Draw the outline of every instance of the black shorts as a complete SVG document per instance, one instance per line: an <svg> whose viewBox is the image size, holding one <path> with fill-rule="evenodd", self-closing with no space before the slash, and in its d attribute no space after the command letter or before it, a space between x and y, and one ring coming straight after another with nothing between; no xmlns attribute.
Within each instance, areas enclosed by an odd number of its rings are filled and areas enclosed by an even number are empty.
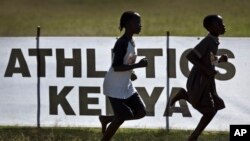
<svg viewBox="0 0 250 141"><path fill-rule="evenodd" d="M112 107L115 115L116 116L125 120L132 119L130 118L134 118L140 113L146 113L146 110L144 105L140 97L137 93L135 93L130 97L126 99L120 99L109 97L108 97L110 101Z"/></svg>

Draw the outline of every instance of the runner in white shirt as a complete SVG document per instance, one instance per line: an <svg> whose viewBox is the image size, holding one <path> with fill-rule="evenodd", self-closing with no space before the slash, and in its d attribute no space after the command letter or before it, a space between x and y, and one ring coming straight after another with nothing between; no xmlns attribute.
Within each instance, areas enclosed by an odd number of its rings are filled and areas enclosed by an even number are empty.
<svg viewBox="0 0 250 141"><path fill-rule="evenodd" d="M113 63L105 77L104 84L104 94L107 96L114 98L122 99L126 99L131 96L136 92L135 88L134 88L130 79L132 72L132 68L131 70L123 71L116 71L114 67L122 65L132 65L135 63L136 57L135 48L129 38L124 35L119 39L118 40L113 51Z"/></svg>
<svg viewBox="0 0 250 141"><path fill-rule="evenodd" d="M140 119L146 115L146 110L144 105L141 99L133 85L131 81L135 80L137 78L133 71L136 68L147 67L148 62L146 58L140 60L139 63L135 63L136 59L135 44L132 38L134 34L138 34L141 30L141 21L140 16L138 13L131 11L127 11L122 14L120 21L120 30L122 31L123 28L125 28L125 33L117 41L112 51L113 57L112 65L109 70L105 77L103 85L104 91L103 93L109 98L112 107L115 115L113 116L106 116L100 115L99 118L102 125L102 132L103 134L102 141L109 141L123 122L126 120ZM107 126L110 122L110 124L107 128Z"/></svg>

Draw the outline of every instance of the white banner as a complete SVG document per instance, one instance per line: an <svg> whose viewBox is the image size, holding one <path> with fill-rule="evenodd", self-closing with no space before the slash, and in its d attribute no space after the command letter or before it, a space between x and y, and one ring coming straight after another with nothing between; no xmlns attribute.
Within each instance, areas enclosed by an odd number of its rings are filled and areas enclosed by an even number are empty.
<svg viewBox="0 0 250 141"><path fill-rule="evenodd" d="M37 74L37 58L36 41L35 37L0 37L0 44L0 125L23 126L37 126L37 90L38 86L37 81L37 75L40 76L40 101L41 105L40 120L41 126L89 127L101 127L97 115L113 113L105 97L102 93L103 89L102 85L104 76L111 64L111 50L116 40L116 37L40 37L40 70ZM140 94L147 108L147 116L143 119L125 122L121 127L142 128L166 128L168 118L170 129L191 129L195 128L201 118L201 114L194 110L190 104L184 101L176 102L176 108L172 112L167 114L167 106L166 61L166 37L160 36L158 37L136 37L135 40L138 56L138 60L144 57L149 58L149 66L146 68L135 69L138 79L133 83ZM229 125L234 124L250 124L250 106L248 100L250 98L248 90L250 81L249 76L250 65L248 58L250 51L250 38L236 38L220 37L219 54L228 54L229 58L229 62L220 65L218 69L220 73L216 77L217 89L218 93L222 98L226 104L226 108L219 111L206 130L222 130L229 131ZM201 39L193 37L170 37L169 67L170 71L169 91L172 95L180 86L185 88L187 78L191 65L185 58L185 55L189 49L194 47Z"/></svg>

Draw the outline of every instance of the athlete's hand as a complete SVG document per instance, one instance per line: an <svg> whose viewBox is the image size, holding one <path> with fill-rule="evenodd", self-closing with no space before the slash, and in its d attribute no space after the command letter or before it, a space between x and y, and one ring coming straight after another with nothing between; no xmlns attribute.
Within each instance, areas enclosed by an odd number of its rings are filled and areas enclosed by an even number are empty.
<svg viewBox="0 0 250 141"><path fill-rule="evenodd" d="M219 63L222 62L227 62L228 60L228 56L225 54L221 55L221 56L218 61Z"/></svg>
<svg viewBox="0 0 250 141"><path fill-rule="evenodd" d="M141 59L138 63L138 66L141 67L147 67L148 63L148 59L146 58Z"/></svg>
<svg viewBox="0 0 250 141"><path fill-rule="evenodd" d="M199 64L198 67L203 73L204 74L209 77L210 77L210 78L215 76L218 72L215 70L211 68L208 68L201 64Z"/></svg>

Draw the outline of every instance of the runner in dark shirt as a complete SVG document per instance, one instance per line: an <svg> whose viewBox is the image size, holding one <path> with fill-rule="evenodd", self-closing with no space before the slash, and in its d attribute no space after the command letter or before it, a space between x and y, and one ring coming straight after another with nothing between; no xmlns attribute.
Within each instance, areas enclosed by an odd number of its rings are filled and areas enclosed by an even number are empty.
<svg viewBox="0 0 250 141"><path fill-rule="evenodd" d="M186 88L187 86L187 91L183 88L170 99L170 106L173 106L175 102L181 99L185 99L196 109L203 115L199 123L188 139L188 141L197 141L198 137L210 122L216 114L218 110L225 108L224 102L218 95L216 90L215 81L215 76L217 72L215 69L216 64L223 62L227 62L227 55L223 55L218 59L216 55L218 50L219 41L218 39L219 35L225 34L225 27L223 23L222 17L218 15L209 15L204 18L203 24L205 28L209 31L209 34L195 47L191 50L187 56L187 59L194 65L190 73L188 78Z"/></svg>

